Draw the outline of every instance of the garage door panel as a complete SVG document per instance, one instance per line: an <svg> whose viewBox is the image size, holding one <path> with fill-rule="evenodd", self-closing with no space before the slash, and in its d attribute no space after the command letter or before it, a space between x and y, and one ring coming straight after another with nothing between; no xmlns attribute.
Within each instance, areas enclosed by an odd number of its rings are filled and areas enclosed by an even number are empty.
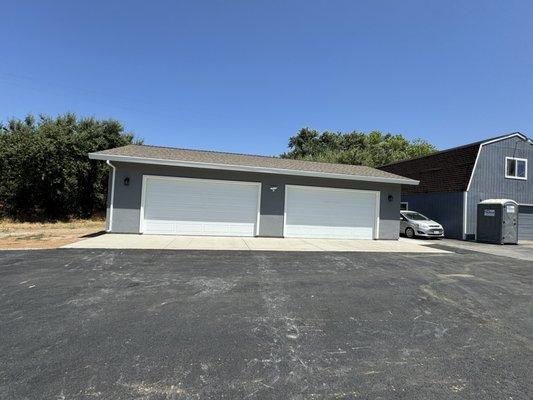
<svg viewBox="0 0 533 400"><path fill-rule="evenodd" d="M518 224L518 240L533 240L533 213L519 213Z"/></svg>
<svg viewBox="0 0 533 400"><path fill-rule="evenodd" d="M293 186L287 186L286 197L285 237L292 237L352 238L357 239L373 239L376 216L376 193L356 190Z"/></svg>
<svg viewBox="0 0 533 400"><path fill-rule="evenodd" d="M204 235L253 236L256 231L259 189L259 184L242 182L202 180L198 179L146 177L145 182L143 233L152 233L194 235Z"/></svg>
<svg viewBox="0 0 533 400"><path fill-rule="evenodd" d="M292 225L331 226L344 226L348 227L353 226L358 226L366 224L373 224L374 207L362 207L357 209L357 213L354 213L355 206L349 207L335 207L335 205L326 205L323 207L318 207L315 209L311 209L307 212L295 211L287 214L287 224ZM374 201L373 199L369 201Z"/></svg>
<svg viewBox="0 0 533 400"><path fill-rule="evenodd" d="M291 225L288 230L288 237L317 238L327 238L350 239L373 239L373 228L368 228L334 227L320 225L322 226L304 225Z"/></svg>

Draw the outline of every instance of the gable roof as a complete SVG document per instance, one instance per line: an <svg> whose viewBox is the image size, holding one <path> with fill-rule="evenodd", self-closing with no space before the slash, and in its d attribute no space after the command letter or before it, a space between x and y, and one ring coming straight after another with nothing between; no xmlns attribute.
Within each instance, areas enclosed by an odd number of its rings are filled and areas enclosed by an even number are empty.
<svg viewBox="0 0 533 400"><path fill-rule="evenodd" d="M127 146L115 148L89 154L89 158L94 159L111 161L166 165L196 168L219 169L276 174L310 176L339 179L355 180L416 185L417 181L385 171L365 166L326 163L289 159L274 157L221 152L195 150L144 145L127 145Z"/></svg>
<svg viewBox="0 0 533 400"><path fill-rule="evenodd" d="M525 140L530 140L524 135L518 132L514 132L506 135L499 136L476 142L440 151L430 155L408 160L398 162L379 167L379 169L404 176L414 179L419 180L419 185L415 187L405 187L403 192L416 193L445 192L458 192L467 191L476 162L480 148L484 145L517 136Z"/></svg>

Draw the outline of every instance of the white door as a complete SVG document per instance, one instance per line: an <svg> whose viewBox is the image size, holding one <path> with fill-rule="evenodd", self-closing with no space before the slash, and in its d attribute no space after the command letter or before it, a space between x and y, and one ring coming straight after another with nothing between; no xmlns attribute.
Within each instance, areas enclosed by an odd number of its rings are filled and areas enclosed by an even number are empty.
<svg viewBox="0 0 533 400"><path fill-rule="evenodd" d="M141 221L140 232L148 234L204 235L223 236L253 236L257 234L259 214L260 183L167 177L145 176L143 180L143 190L141 206Z"/></svg>
<svg viewBox="0 0 533 400"><path fill-rule="evenodd" d="M521 212L518 217L518 240L533 240L533 213L529 213Z"/></svg>
<svg viewBox="0 0 533 400"><path fill-rule="evenodd" d="M364 239L372 239L377 238L377 225L379 201L379 192L317 187L296 186L286 185L284 236L289 237Z"/></svg>

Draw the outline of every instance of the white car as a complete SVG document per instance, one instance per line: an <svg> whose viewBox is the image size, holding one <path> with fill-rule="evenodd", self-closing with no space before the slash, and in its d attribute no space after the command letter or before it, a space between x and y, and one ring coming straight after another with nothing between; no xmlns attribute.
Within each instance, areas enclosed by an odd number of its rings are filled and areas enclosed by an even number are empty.
<svg viewBox="0 0 533 400"><path fill-rule="evenodd" d="M417 236L430 238L437 238L444 237L444 229L438 222L434 221L415 211L406 211L402 210L400 213L400 234L404 234L409 238L413 238Z"/></svg>

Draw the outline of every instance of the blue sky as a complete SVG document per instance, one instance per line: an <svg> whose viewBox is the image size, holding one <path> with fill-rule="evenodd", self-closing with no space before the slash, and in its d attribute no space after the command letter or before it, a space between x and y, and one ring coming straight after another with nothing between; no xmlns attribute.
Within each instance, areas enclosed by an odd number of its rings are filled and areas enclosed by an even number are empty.
<svg viewBox="0 0 533 400"><path fill-rule="evenodd" d="M402 134L409 138L423 137L441 149L516 130L533 136L533 2L527 1L273 1L70 1L9 1L2 4L0 82L0 120L32 113L60 114L69 111L101 118L114 117L149 144L275 155L286 150L288 138L303 126L333 131L376 130Z"/></svg>

